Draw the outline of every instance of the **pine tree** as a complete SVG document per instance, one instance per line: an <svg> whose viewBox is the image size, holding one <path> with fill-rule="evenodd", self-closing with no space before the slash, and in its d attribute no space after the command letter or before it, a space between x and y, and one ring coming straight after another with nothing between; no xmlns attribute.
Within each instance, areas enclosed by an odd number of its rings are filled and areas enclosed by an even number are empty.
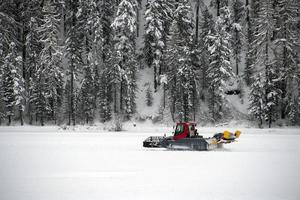
<svg viewBox="0 0 300 200"><path fill-rule="evenodd" d="M276 87L275 80L278 78L273 65L271 57L271 53L272 49L271 50L272 41L274 26L274 21L273 14L274 16L274 11L271 0L267 0L261 3L260 1L260 6L258 14L258 17L256 21L256 29L254 43L256 61L255 64L264 66L265 76L265 87L264 85L265 91L265 111L266 117L265 115L266 122L267 120L270 128L272 123L276 120L277 116L276 109L278 97L277 96L280 92Z"/></svg>
<svg viewBox="0 0 300 200"><path fill-rule="evenodd" d="M277 73L278 71L280 81L278 83L277 87L281 89L280 107L281 117L285 118L288 102L295 102L295 90L294 86L297 81L297 76L295 76L297 69L297 61L298 57L297 52L297 40L299 40L299 36L296 28L297 24L296 18L297 16L297 6L296 2L284 0L278 0L276 10L275 12L276 20L275 28L276 26L276 38L274 42L276 47L275 54L275 64L278 68Z"/></svg>
<svg viewBox="0 0 300 200"><path fill-rule="evenodd" d="M103 63L105 59L109 56L109 50L106 43L108 41L104 41L104 37L111 35L113 33L104 33L104 26L107 26L107 21L102 21L102 16L108 13L101 13L103 12L108 12L105 10L101 10L102 8L107 6L108 2L104 1L90 0L87 5L88 13L86 25L86 29L89 34L85 37L87 37L86 41L86 51L85 53L87 57L86 61L86 66L90 68L92 76L93 83L92 87L93 89L92 93L94 97L93 96L92 106L95 110L98 109L98 105L97 101L99 100L100 82L100 71L103 67ZM103 17L106 19L107 16Z"/></svg>
<svg viewBox="0 0 300 200"><path fill-rule="evenodd" d="M3 1L1 2L0 21L0 64L1 65L4 63L4 59L9 52L9 48L12 41L16 44L18 43L18 37L17 33L18 33L17 29L18 27L13 15L14 11L14 7L11 5L12 3L8 1Z"/></svg>
<svg viewBox="0 0 300 200"><path fill-rule="evenodd" d="M44 70L41 66L40 68L37 69L37 70L30 81L30 86L29 90L31 91L30 96L29 103L32 105L33 109L33 113L31 113L36 115L36 120L37 120L39 116L40 121L40 125L44 127L45 121L46 113L51 111L50 110L50 106L46 96L46 86Z"/></svg>
<svg viewBox="0 0 300 200"><path fill-rule="evenodd" d="M3 70L2 80L3 94L3 100L5 104L6 117L8 118L8 125L10 125L12 121L12 117L14 116L14 104L15 100L13 86L14 88L14 82L13 78L14 74L12 73L17 72L13 69L10 68L13 67L9 64L10 60L9 56L4 59Z"/></svg>
<svg viewBox="0 0 300 200"><path fill-rule="evenodd" d="M0 125L1 125L3 120L5 117L5 111L4 107L5 109L4 100L3 102L4 98L3 98L4 96L4 91L3 91L4 89L2 81L3 83L3 69L1 64L0 66Z"/></svg>
<svg viewBox="0 0 300 200"><path fill-rule="evenodd" d="M43 13L44 13L43 23L39 29L41 41L43 48L40 54L40 67L42 68L41 72L47 74L47 76L44 76L45 86L45 91L43 91L47 97L47 102L49 102L50 108L49 113L47 113L56 123L57 119L57 115L61 101L62 97L63 81L63 72L61 67L62 53L61 47L59 45L59 29L60 23L59 14L56 13L57 10L56 7L51 0L49 0L44 3Z"/></svg>
<svg viewBox="0 0 300 200"><path fill-rule="evenodd" d="M29 72L28 74L29 78L27 85L29 100L28 106L29 124L33 124L33 118L34 108L31 102L33 92L32 89L35 81L36 82L37 81L35 75L37 72L39 65L40 62L39 57L40 59L39 54L41 51L40 35L38 32L38 27L39 25L36 17L31 17L29 23L29 31L26 38L26 50L27 56L26 65Z"/></svg>
<svg viewBox="0 0 300 200"><path fill-rule="evenodd" d="M210 65L210 63L209 56L210 58L209 46L212 44L208 41L206 41L206 38L209 33L214 34L214 22L212 14L211 14L207 8L202 12L202 18L200 24L200 29L201 31L199 41L200 60L201 68L201 75L200 80L201 90L200 92L202 101L203 100L205 100L205 90L206 92L209 84L207 77L207 71Z"/></svg>
<svg viewBox="0 0 300 200"><path fill-rule="evenodd" d="M80 21L82 15L81 11L83 10L78 6L80 5L78 0L75 1L70 1L68 5L68 18L67 20L70 27L67 33L66 48L66 55L69 60L68 65L67 74L69 78L68 78L70 85L68 92L69 93L68 97L69 97L68 103L69 109L69 120L68 124L76 125L75 97L75 93L77 89L76 82L76 77L81 68L83 64L82 54L84 45L83 43L84 39L82 31L82 26L84 23Z"/></svg>
<svg viewBox="0 0 300 200"><path fill-rule="evenodd" d="M251 86L250 95L249 94L250 98L249 100L250 102L249 111L255 118L259 120L259 127L261 128L262 126L265 114L264 106L265 104L265 100L264 96L265 96L264 86L265 84L262 78L262 74L260 73L254 77L254 80Z"/></svg>
<svg viewBox="0 0 300 200"><path fill-rule="evenodd" d="M146 21L145 30L146 30L144 43L145 43L144 51L146 63L147 63L149 67L153 66L154 72L154 88L155 93L159 84L159 76L167 69L163 69L163 57L164 51L166 44L166 38L172 17L172 2L170 2L159 0L154 0L152 1L148 1L146 6L145 17Z"/></svg>
<svg viewBox="0 0 300 200"><path fill-rule="evenodd" d="M194 38L193 33L194 23L192 17L192 12L191 7L188 1L183 0L178 2L177 8L174 13L174 20L171 27L170 31L171 35L168 42L167 61L170 67L168 75L168 88L169 98L171 102L171 109L173 120L180 120L188 121L192 119L191 115L193 110L195 114L195 108L196 102L194 101L196 98L196 81L197 77L194 70L192 63L192 42Z"/></svg>
<svg viewBox="0 0 300 200"><path fill-rule="evenodd" d="M183 47L183 54L181 58L179 58L179 75L182 69L183 74L181 75L183 91L183 96L184 120L187 121L191 120L195 120L196 108L196 101L197 97L196 92L197 88L196 87L196 82L197 78L196 71L196 65L197 59L195 56L196 51L195 50L195 46L193 45L194 35L194 31L195 25L193 19L193 13L191 5L188 0L182 0L178 2L178 6L174 14L174 20L177 21L177 24L179 31L181 37L185 38L184 40L178 41L180 46ZM192 114L193 112L193 118Z"/></svg>
<svg viewBox="0 0 300 200"><path fill-rule="evenodd" d="M11 118L15 115L15 111L18 111L20 119L21 125L23 125L23 118L24 104L25 90L24 81L21 74L22 58L18 55L15 43L11 42L9 50L9 52L6 57L5 56L3 67L2 65L3 71L2 79L3 93L3 100L5 104L6 115L8 119L8 125L10 125L13 119Z"/></svg>
<svg viewBox="0 0 300 200"><path fill-rule="evenodd" d="M119 111L124 114L128 117L135 112L135 103L136 81L136 71L137 63L136 65L135 44L136 18L136 9L137 4L136 0L122 0L118 6L118 9L116 17L112 25L115 33L114 42L115 40L115 46L114 48L116 57L115 58L114 66L120 74L119 89L120 89L119 94Z"/></svg>
<svg viewBox="0 0 300 200"><path fill-rule="evenodd" d="M94 93L93 95L94 90L93 86L94 80L93 81L92 71L90 67L88 66L86 66L84 70L84 77L80 92L81 102L82 114L86 124L89 124L94 118L94 112L93 114L94 106Z"/></svg>
<svg viewBox="0 0 300 200"><path fill-rule="evenodd" d="M179 33L180 33L182 38L184 38L180 41L179 45L186 45L191 43L193 39L193 34L195 24L194 23L193 18L193 14L192 7L189 1L187 0L179 0L178 3L177 8L174 13L174 20L176 21Z"/></svg>
<svg viewBox="0 0 300 200"><path fill-rule="evenodd" d="M100 23L102 28L101 33L102 31L103 44L102 57L103 61L106 61L108 59L107 56L109 51L111 51L113 39L113 31L111 25L112 24L114 15L116 10L114 5L116 0L111 0L109 1L102 1L101 5L98 8L100 16ZM98 31L94 33L100 34L100 32Z"/></svg>
<svg viewBox="0 0 300 200"><path fill-rule="evenodd" d="M1 3L0 18L0 99L1 97L0 104L0 114L1 120L8 116L13 116L14 113L11 111L7 113L7 102L5 100L5 91L9 93L9 88L6 88L5 84L9 84L11 80L7 77L8 73L9 72L4 69L6 65L7 67L8 62L7 57L11 50L10 46L13 41L14 44L18 44L18 30L17 32L18 27L15 20L14 15L14 6L12 6L12 2L8 1L2 1ZM9 117L11 122L12 118L13 117ZM11 110L10 107L8 110Z"/></svg>
<svg viewBox="0 0 300 200"><path fill-rule="evenodd" d="M100 113L101 121L104 122L108 121L112 119L111 100L113 98L112 96L112 92L110 92L112 89L113 83L110 82L111 78L111 77L108 72L110 70L106 69L100 74L101 80L99 84L100 84L99 97Z"/></svg>
<svg viewBox="0 0 300 200"><path fill-rule="evenodd" d="M255 72L256 54L255 39L254 35L257 34L256 22L258 18L259 2L258 0L252 0L251 3L248 1L246 1L247 17L246 15L247 26L246 37L247 35L246 48L245 64L244 75L244 79L247 85L249 86L253 83L253 79L252 79Z"/></svg>
<svg viewBox="0 0 300 200"><path fill-rule="evenodd" d="M158 81L159 76L162 66L163 50L165 46L164 39L163 41L164 29L164 21L161 15L161 9L163 9L159 3L155 1L149 1L146 6L145 19L146 17L146 25L145 30L146 28L145 41L145 46L144 50L146 57L146 61L149 67L153 66L154 72L154 89L156 92L157 88L157 85L159 85L159 79Z"/></svg>
<svg viewBox="0 0 300 200"><path fill-rule="evenodd" d="M211 95L210 98L210 111L212 115L212 119L214 122L222 118L224 114L223 114L225 103L224 91L225 87L225 82L230 79L233 75L230 59L231 52L230 41L231 36L228 31L230 23L228 23L230 15L228 7L223 7L220 11L220 15L217 19L215 26L215 33L210 33L207 37L207 43L209 44L210 58L209 57L210 62L210 66L207 72L209 80L210 86L209 85Z"/></svg>
<svg viewBox="0 0 300 200"><path fill-rule="evenodd" d="M290 97L289 96L290 101L288 103L288 117L292 125L299 125L300 117L300 98L298 93L298 96Z"/></svg>
<svg viewBox="0 0 300 200"><path fill-rule="evenodd" d="M241 53L243 46L243 41L242 24L244 16L244 7L243 3L239 0L234 0L232 7L233 12L232 13L233 20L232 29L232 43L234 59L235 60L236 74L239 75L239 65L241 61Z"/></svg>
<svg viewBox="0 0 300 200"><path fill-rule="evenodd" d="M205 6L203 1L199 0L193 0L192 2L196 3L195 4L196 13L195 20L195 42L196 46L198 46L199 38L199 33L200 33L199 29L200 25L200 9L203 14L207 9L207 7ZM203 8L204 6L205 8L205 9Z"/></svg>
<svg viewBox="0 0 300 200"><path fill-rule="evenodd" d="M280 88L277 87L278 75L274 69L273 68L269 68L266 72L265 94L266 98L266 103L264 108L265 110L265 119L268 123L270 129L272 124L272 123L276 121L278 118L278 112L277 108L278 106L279 96L281 95L281 91Z"/></svg>

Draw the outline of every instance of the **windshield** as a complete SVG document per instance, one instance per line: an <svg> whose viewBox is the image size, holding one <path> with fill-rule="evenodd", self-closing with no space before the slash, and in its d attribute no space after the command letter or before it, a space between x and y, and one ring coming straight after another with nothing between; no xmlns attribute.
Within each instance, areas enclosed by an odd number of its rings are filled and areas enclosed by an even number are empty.
<svg viewBox="0 0 300 200"><path fill-rule="evenodd" d="M184 128L182 124L178 124L180 125L177 125L175 131L175 135L181 134L183 132Z"/></svg>

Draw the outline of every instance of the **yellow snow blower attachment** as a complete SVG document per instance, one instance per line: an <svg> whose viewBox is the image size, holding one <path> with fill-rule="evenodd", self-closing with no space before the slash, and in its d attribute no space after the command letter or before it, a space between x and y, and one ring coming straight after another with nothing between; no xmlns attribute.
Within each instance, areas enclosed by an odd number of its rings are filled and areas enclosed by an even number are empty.
<svg viewBox="0 0 300 200"><path fill-rule="evenodd" d="M237 141L235 139L239 138L241 133L242 132L238 130L234 132L236 133L232 133L226 130L223 133L219 134L219 139L220 137L219 143L229 143Z"/></svg>

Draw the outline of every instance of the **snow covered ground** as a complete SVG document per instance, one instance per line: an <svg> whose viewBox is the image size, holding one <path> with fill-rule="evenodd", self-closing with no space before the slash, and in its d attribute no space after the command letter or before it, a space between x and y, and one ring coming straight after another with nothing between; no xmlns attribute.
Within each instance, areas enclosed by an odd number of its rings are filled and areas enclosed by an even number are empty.
<svg viewBox="0 0 300 200"><path fill-rule="evenodd" d="M202 199L209 200L246 199L253 200L300 199L300 129L242 129L242 134L238 143L227 145L221 150L207 152L187 151L172 151L161 149L144 149L141 142L150 135L162 135L170 132L171 128L150 126L138 127L127 127L128 131L124 132L104 132L95 128L89 128L85 127L64 131L54 127L0 127L0 200L71 200L110 199ZM225 128L199 128L199 133L209 136Z"/></svg>

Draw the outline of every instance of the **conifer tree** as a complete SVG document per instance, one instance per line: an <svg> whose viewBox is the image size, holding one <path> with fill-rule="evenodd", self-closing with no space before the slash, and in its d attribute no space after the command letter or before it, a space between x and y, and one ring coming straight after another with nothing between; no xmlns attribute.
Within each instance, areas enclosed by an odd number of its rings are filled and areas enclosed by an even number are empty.
<svg viewBox="0 0 300 200"><path fill-rule="evenodd" d="M1 79L0 84L0 125L1 125L3 120L5 117L4 100L3 102L4 98L3 99L4 92L3 94L4 90L3 92L4 89L3 84L3 69L1 64L0 66L0 81Z"/></svg>
<svg viewBox="0 0 300 200"><path fill-rule="evenodd" d="M15 70L11 69L11 67L9 63L10 62L9 58L5 58L7 59L4 59L4 63L2 67L4 72L3 71L2 80L2 84L1 84L3 88L3 97L2 97L5 104L6 117L8 118L8 122L7 125L10 125L12 121L12 117L14 116L14 102L15 100L13 88L14 87L13 74L14 76L13 72L17 72Z"/></svg>
<svg viewBox="0 0 300 200"><path fill-rule="evenodd" d="M232 43L234 60L235 60L236 75L239 75L239 65L241 62L241 54L243 47L243 41L242 24L244 17L244 7L243 3L239 0L234 0L232 7L232 16L233 20L232 29Z"/></svg>
<svg viewBox="0 0 300 200"><path fill-rule="evenodd" d="M271 0L265 0L267 1L260 2L260 6L258 14L258 17L256 21L256 31L254 37L254 42L256 62L255 64L264 66L265 76L265 108L264 106L265 112L265 118L271 128L272 122L276 121L277 116L276 109L278 97L277 95L281 92L276 87L275 81L279 79L278 78L274 68L273 63L271 56L271 50L272 41L274 26L274 17L273 19L274 11L273 6Z"/></svg>
<svg viewBox="0 0 300 200"><path fill-rule="evenodd" d="M102 7L107 7L107 1L90 0L90 4L88 6L88 13L86 25L86 29L89 33L87 37L88 44L86 44L87 48L85 53L87 57L86 63L86 67L88 67L91 69L93 84L93 90L92 94L94 95L92 104L93 104L94 109L98 109L98 106L97 102L99 97L100 83L100 71L103 67L104 58L105 60L109 54L106 44L104 46L104 38L112 34L112 33L104 33L104 26L107 26L107 22L102 21L102 16L108 13L102 13ZM109 16L104 16L107 17Z"/></svg>
<svg viewBox="0 0 300 200"><path fill-rule="evenodd" d="M157 90L157 86L159 83L159 76L162 66L163 50L165 46L164 39L163 41L164 29L164 19L161 15L161 9L163 9L160 4L156 1L149 1L147 4L147 9L145 13L146 23L145 46L144 50L145 52L146 57L146 61L149 66L153 66L154 72L154 88L155 92Z"/></svg>
<svg viewBox="0 0 300 200"><path fill-rule="evenodd" d="M230 57L231 53L230 40L231 36L228 30L230 25L229 21L230 13L229 9L227 7L223 7L220 11L220 15L217 19L215 26L215 33L210 33L207 37L207 41L209 45L210 57L210 65L207 72L209 80L210 86L209 85L211 95L210 98L210 110L212 119L214 122L222 118L224 114L225 98L224 97L225 82L233 76L233 72L231 66Z"/></svg>
<svg viewBox="0 0 300 200"><path fill-rule="evenodd" d="M246 15L247 26L246 37L247 35L246 46L245 66L244 73L244 79L247 85L249 86L253 83L253 79L252 79L255 72L256 54L255 39L254 35L258 33L257 32L256 23L258 19L259 1L257 0L252 0L251 2L247 1L246 0L247 17Z"/></svg>
<svg viewBox="0 0 300 200"><path fill-rule="evenodd" d="M15 42L14 44L12 41L10 44L9 52L5 58L2 68L3 70L2 78L3 96L4 105L5 105L6 116L8 120L8 124L10 126L16 111L18 111L21 124L22 126L23 124L24 99L25 95L24 81L21 74L22 58L18 54Z"/></svg>
<svg viewBox="0 0 300 200"><path fill-rule="evenodd" d="M192 48L194 22L193 23L191 7L189 2L185 0L177 1L177 8L174 13L174 20L171 27L170 32L171 34L168 47L167 56L167 62L170 67L168 75L168 86L169 98L171 102L171 109L173 120L181 120L188 121L192 119L191 115L194 108L195 113L195 108L196 102L193 100L196 99L196 81L197 77L195 73L195 69L193 68L191 56Z"/></svg>
<svg viewBox="0 0 300 200"><path fill-rule="evenodd" d="M113 83L110 81L111 77L108 72L110 71L108 69L104 69L100 76L100 82L99 97L100 113L101 121L104 122L111 120L112 116L111 104L112 94L112 89Z"/></svg>
<svg viewBox="0 0 300 200"><path fill-rule="evenodd" d="M120 78L119 83L119 110L117 110L128 117L135 112L135 103L136 81L136 66L137 68L136 59L135 48L136 14L136 8L137 4L136 0L122 0L118 6L116 17L112 25L115 34L114 38L115 44L114 48L116 57L114 59L114 68L116 68Z"/></svg>
<svg viewBox="0 0 300 200"><path fill-rule="evenodd" d="M255 118L259 120L259 125L260 129L262 127L265 114L264 106L265 104L265 98L264 100L265 93L264 88L265 82L264 84L263 78L261 72L254 77L254 80L251 86L250 97L250 102L249 111Z"/></svg>
<svg viewBox="0 0 300 200"><path fill-rule="evenodd" d="M69 93L68 97L69 97L68 103L69 109L68 108L69 114L69 120L68 125L76 125L75 108L75 93L77 89L76 81L76 77L81 68L83 64L82 54L84 45L83 42L84 40L82 32L82 25L85 23L79 22L82 16L82 9L78 6L80 5L78 0L74 0L69 2L68 7L68 12L67 14L68 18L67 20L70 27L69 28L67 33L66 46L66 57L69 59L67 72L68 78L70 85L68 92Z"/></svg>
<svg viewBox="0 0 300 200"><path fill-rule="evenodd" d="M298 58L297 51L298 46L297 42L299 39L299 35L297 31L297 20L296 22L297 14L297 3L293 1L282 0L278 0L276 9L275 14L277 23L275 24L276 30L276 38L274 42L276 47L275 54L275 64L278 68L277 72L280 80L277 86L281 90L280 105L280 109L281 117L285 119L288 103L289 102L296 102L297 97L295 97L295 86L297 81L299 81L295 75L297 72L297 62Z"/></svg>
<svg viewBox="0 0 300 200"><path fill-rule="evenodd" d="M85 119L85 123L88 124L94 119L94 111L93 113L94 107L94 90L93 86L94 80L93 81L92 71L90 67L91 66L85 66L84 73L84 77L83 82L81 88L80 94L81 102L82 113L80 114L84 115L81 117Z"/></svg>
<svg viewBox="0 0 300 200"><path fill-rule="evenodd" d="M145 16L146 20L145 31L146 29L145 38L145 45L144 49L145 59L149 67L153 66L154 72L154 90L156 91L159 84L160 84L159 77L166 69L163 69L163 57L164 51L166 44L166 38L172 17L172 1L152 0L154 1L148 1L146 7Z"/></svg>
<svg viewBox="0 0 300 200"><path fill-rule="evenodd" d="M112 47L113 37L113 30L111 26L112 22L113 22L113 18L116 10L114 4L116 4L115 0L105 1L105 0L101 2L100 6L98 6L98 10L100 10L100 23L102 28L101 32L103 40L102 54L102 58L104 62L108 60L107 56L109 51L111 51ZM100 31L98 31L94 33L100 34Z"/></svg>
<svg viewBox="0 0 300 200"><path fill-rule="evenodd" d="M18 34L17 36L18 30L17 32L18 27L15 19L13 14L14 10L12 6L12 2L7 1L3 1L1 2L0 21L0 65L4 64L4 59L9 52L9 48L12 41L16 44L18 43Z"/></svg>
<svg viewBox="0 0 300 200"><path fill-rule="evenodd" d="M39 58L40 58L39 54L41 51L40 35L38 31L38 28L39 24L37 18L38 17L31 17L29 23L29 30L26 39L26 50L27 56L26 65L29 72L28 75L29 79L27 85L29 101L28 104L28 108L29 124L33 124L33 115L35 111L35 109L32 103L33 93L32 89L35 83L33 82L37 82L36 76L40 61Z"/></svg>
<svg viewBox="0 0 300 200"><path fill-rule="evenodd" d="M48 115L56 124L57 119L57 115L61 102L62 97L63 81L63 73L61 65L62 51L59 45L59 29L60 23L59 14L57 14L57 9L52 0L48 0L44 3L43 14L44 18L43 18L41 27L39 29L41 41L43 48L40 54L40 66L43 70L40 71L48 76L44 76L45 86L44 91L50 106Z"/></svg>
<svg viewBox="0 0 300 200"><path fill-rule="evenodd" d="M48 100L46 96L46 86L44 69L41 67L39 67L32 77L30 85L30 96L29 103L32 105L33 109L33 113L31 113L36 115L36 121L39 117L41 127L42 125L43 127L45 123L46 113L50 113L50 106Z"/></svg>
<svg viewBox="0 0 300 200"><path fill-rule="evenodd" d="M292 97L289 97L290 101L288 103L288 117L292 125L299 125L300 115L300 99L299 94Z"/></svg>
<svg viewBox="0 0 300 200"><path fill-rule="evenodd" d="M205 91L207 91L209 83L207 77L207 71L210 65L210 61L209 58L210 56L209 47L211 44L211 42L206 40L209 33L214 34L214 23L213 17L209 10L206 8L202 13L202 17L200 25L200 30L201 30L200 34L199 43L200 56L201 72L200 82L201 88L200 95L201 93L201 99L205 101Z"/></svg>

